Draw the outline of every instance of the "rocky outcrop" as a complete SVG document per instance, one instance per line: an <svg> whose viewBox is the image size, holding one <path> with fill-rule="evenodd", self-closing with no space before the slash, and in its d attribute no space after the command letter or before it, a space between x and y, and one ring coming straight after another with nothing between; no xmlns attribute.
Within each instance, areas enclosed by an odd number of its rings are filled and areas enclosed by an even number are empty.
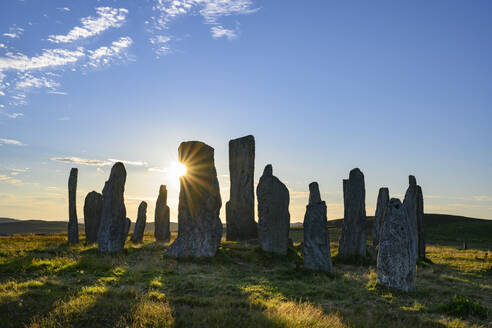
<svg viewBox="0 0 492 328"><path fill-rule="evenodd" d="M389 202L389 192L388 188L380 188L378 193L377 204L374 221L372 234L373 240L373 246L375 247L379 244L379 240L380 232L382 224Z"/></svg>
<svg viewBox="0 0 492 328"><path fill-rule="evenodd" d="M170 242L170 209L167 205L167 189L165 185L161 185L159 189L159 194L156 202L154 218L155 218L155 227L154 234L156 241L163 242Z"/></svg>
<svg viewBox="0 0 492 328"><path fill-rule="evenodd" d="M417 202L416 207L417 229L418 231L418 256L421 260L426 258L426 242L425 238L424 215L424 205L422 189L418 184L417 186L417 194L416 198Z"/></svg>
<svg viewBox="0 0 492 328"><path fill-rule="evenodd" d="M91 191L93 192L88 193L85 199L84 206L84 220L86 239L86 243L93 243L97 242L97 238L99 227L101 220L103 202L102 199L102 195L95 191Z"/></svg>
<svg viewBox="0 0 492 328"><path fill-rule="evenodd" d="M254 218L254 171L255 149L255 141L253 136L250 135L245 137L240 138L229 141L229 160L230 182L230 200L226 204L226 218L227 240L245 240L257 238L257 225Z"/></svg>
<svg viewBox="0 0 492 328"><path fill-rule="evenodd" d="M343 180L344 210L344 217L341 237L339 243L339 251L338 255L341 259L348 260L355 258L364 258L366 255L366 222L365 199L365 187L364 176L360 169L356 168L350 171L349 180Z"/></svg>
<svg viewBox="0 0 492 328"><path fill-rule="evenodd" d="M70 172L68 183L68 196L69 218L67 230L68 238L68 242L72 244L79 242L78 227L78 221L76 207L76 194L77 184L78 168L72 168Z"/></svg>
<svg viewBox="0 0 492 328"><path fill-rule="evenodd" d="M147 203L144 201L142 201L139 206L138 209L137 219L131 239L132 242L137 243L141 243L143 240L143 236L146 224L146 219Z"/></svg>
<svg viewBox="0 0 492 328"><path fill-rule="evenodd" d="M180 187L178 211L178 235L176 239L169 247L167 251L168 256L179 258L188 257L213 257L219 248L222 235L222 225L219 214L222 203L214 160L214 149L202 142L196 141L182 142L178 148L179 161L187 167L187 173L180 178Z"/></svg>
<svg viewBox="0 0 492 328"><path fill-rule="evenodd" d="M333 272L330 250L330 245L327 221L327 208L325 202L321 200L318 183L314 182L309 185L310 194L309 199L309 203L306 207L306 211L303 224L304 230L303 252L304 256L304 268L311 270L317 270L329 272Z"/></svg>
<svg viewBox="0 0 492 328"><path fill-rule="evenodd" d="M377 270L378 282L383 286L407 292L415 290L415 260L412 247L411 232L412 228L406 207L402 205L399 199L391 198L386 215L382 225L377 260Z"/></svg>
<svg viewBox="0 0 492 328"><path fill-rule="evenodd" d="M289 192L287 188L277 177L273 176L273 170L271 165L267 165L264 170L263 174L259 181L257 188L258 212L259 221L258 222L258 236L261 247L264 251L271 252L282 255L286 255L288 250L288 241L290 225L289 200Z"/></svg>
<svg viewBox="0 0 492 328"><path fill-rule="evenodd" d="M100 224L98 234L98 247L100 252L117 252L123 250L129 227L129 223L126 217L126 208L124 202L124 191L126 179L126 171L123 163L119 162L113 165L109 178L106 182L102 193L103 197L103 206Z"/></svg>

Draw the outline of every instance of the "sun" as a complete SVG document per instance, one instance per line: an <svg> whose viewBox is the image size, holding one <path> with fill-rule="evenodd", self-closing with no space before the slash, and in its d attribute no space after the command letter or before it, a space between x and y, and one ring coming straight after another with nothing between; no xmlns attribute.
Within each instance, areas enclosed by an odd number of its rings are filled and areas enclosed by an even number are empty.
<svg viewBox="0 0 492 328"><path fill-rule="evenodd" d="M174 162L168 167L167 172L169 178L173 180L179 180L180 177L186 174L186 166L178 162Z"/></svg>

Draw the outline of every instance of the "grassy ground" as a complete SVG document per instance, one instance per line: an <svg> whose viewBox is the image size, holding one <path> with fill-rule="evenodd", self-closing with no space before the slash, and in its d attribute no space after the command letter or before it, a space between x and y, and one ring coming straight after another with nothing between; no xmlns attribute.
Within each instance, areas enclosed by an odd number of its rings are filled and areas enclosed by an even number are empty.
<svg viewBox="0 0 492 328"><path fill-rule="evenodd" d="M492 327L492 252L485 250L492 245L492 235L480 237L480 247L463 251L452 245L432 245L428 247L429 262L419 263L417 274L417 293L407 295L382 288L376 285L375 265L356 266L334 262L335 275L303 271L302 256L293 248L287 257L277 257L261 252L255 244L224 242L216 257L208 260L178 261L164 256L166 244L155 244L151 235L146 235L142 246L127 242L124 253L115 255L100 255L95 245L68 246L64 235L32 236L0 237L0 327L242 327ZM297 245L302 239L302 230L292 230L291 235ZM330 228L332 240L340 233L336 228ZM337 243L332 243L332 256L337 254Z"/></svg>

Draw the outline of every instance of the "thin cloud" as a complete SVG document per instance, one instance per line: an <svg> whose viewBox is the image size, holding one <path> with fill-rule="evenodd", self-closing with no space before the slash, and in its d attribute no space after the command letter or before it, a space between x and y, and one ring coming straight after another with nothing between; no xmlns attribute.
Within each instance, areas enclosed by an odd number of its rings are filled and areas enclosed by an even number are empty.
<svg viewBox="0 0 492 328"><path fill-rule="evenodd" d="M112 165L112 162L108 161L93 159L86 159L78 157L52 157L54 158L50 158L50 160L64 163L75 164L93 166L107 166Z"/></svg>
<svg viewBox="0 0 492 328"><path fill-rule="evenodd" d="M7 53L5 57L0 57L0 71L7 70L12 70L25 71L57 67L77 62L80 59L85 56L84 49L85 48L79 47L75 50L57 49L45 49L40 56L29 57L21 53L14 54L12 53Z"/></svg>
<svg viewBox="0 0 492 328"><path fill-rule="evenodd" d="M131 161L115 159L108 159L108 161L110 161L112 163L120 162L124 164L136 166L146 166L148 165L147 162L139 161Z"/></svg>
<svg viewBox="0 0 492 328"><path fill-rule="evenodd" d="M215 26L211 28L212 37L216 39L224 37L228 39L229 40L235 39L237 36L236 32L233 30L224 28L223 26Z"/></svg>
<svg viewBox="0 0 492 328"><path fill-rule="evenodd" d="M19 112L14 113L10 113L1 111L0 114L1 114L9 118L14 119L21 117L25 116L24 115L23 113L17 113Z"/></svg>
<svg viewBox="0 0 492 328"><path fill-rule="evenodd" d="M9 28L9 32L5 33L3 33L3 36L10 38L19 38L22 34L24 31L24 29L16 26L15 25Z"/></svg>
<svg viewBox="0 0 492 328"><path fill-rule="evenodd" d="M121 37L120 39L111 43L111 46L103 46L93 51L89 51L88 58L89 56L89 61L88 65L93 67L97 67L109 64L111 62L116 58L121 58L125 54L125 50L132 45L133 41L130 37Z"/></svg>
<svg viewBox="0 0 492 328"><path fill-rule="evenodd" d="M22 182L22 180L15 178L10 177L12 176L3 175L5 174L0 174L0 182L4 182L12 184L21 184Z"/></svg>
<svg viewBox="0 0 492 328"><path fill-rule="evenodd" d="M54 43L68 43L87 38L97 35L112 27L115 28L120 27L125 22L128 10L124 8L98 7L96 10L97 17L88 16L81 19L81 26L76 26L65 35L49 35L48 40Z"/></svg>
<svg viewBox="0 0 492 328"><path fill-rule="evenodd" d="M170 52L169 42L171 41L171 37L163 35L157 35L155 36L150 38L150 43L154 46L154 50L155 52L158 56L163 55L164 55Z"/></svg>
<svg viewBox="0 0 492 328"><path fill-rule="evenodd" d="M4 144L5 145L25 146L27 145L25 144L20 141L12 139L0 138L0 145Z"/></svg>

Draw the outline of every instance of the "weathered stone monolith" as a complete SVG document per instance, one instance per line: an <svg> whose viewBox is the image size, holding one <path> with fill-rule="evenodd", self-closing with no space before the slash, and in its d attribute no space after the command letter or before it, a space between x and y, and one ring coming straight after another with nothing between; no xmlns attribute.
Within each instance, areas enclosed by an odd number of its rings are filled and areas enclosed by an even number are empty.
<svg viewBox="0 0 492 328"><path fill-rule="evenodd" d="M165 185L161 185L159 189L159 194L156 202L154 218L155 218L154 225L154 234L156 241L163 242L170 242L170 209L167 203L167 189Z"/></svg>
<svg viewBox="0 0 492 328"><path fill-rule="evenodd" d="M130 229L131 225L131 219L127 217L124 224L124 234L122 240L123 240L122 244L122 248L124 248L124 245L129 234Z"/></svg>
<svg viewBox="0 0 492 328"><path fill-rule="evenodd" d="M101 222L99 226L98 237L98 247L100 252L114 252L121 251L124 247L129 227L129 223L126 217L126 208L124 202L124 190L126 179L126 171L123 163L117 162L112 167L109 179L106 182L102 193L103 199L103 206L101 218Z"/></svg>
<svg viewBox="0 0 492 328"><path fill-rule="evenodd" d="M388 188L380 188L378 193L377 204L374 221L372 234L373 240L373 246L375 247L379 244L379 240L380 232L382 224L389 202L389 192Z"/></svg>
<svg viewBox="0 0 492 328"><path fill-rule="evenodd" d="M360 169L356 168L350 171L349 180L343 179L344 217L341 237L339 243L339 251L338 255L341 259L348 260L366 257L366 221L365 198L365 187L364 176Z"/></svg>
<svg viewBox="0 0 492 328"><path fill-rule="evenodd" d="M95 191L91 191L93 192L88 193L85 199L84 206L84 220L86 239L86 243L93 243L97 242L97 238L99 227L101 221L102 209L103 203L101 194Z"/></svg>
<svg viewBox="0 0 492 328"><path fill-rule="evenodd" d="M303 250L304 258L304 268L311 270L317 270L329 272L333 272L330 250L330 245L327 221L327 208L325 202L321 200L318 183L313 181L309 186L310 192L309 203L306 207L306 211L303 224L304 232Z"/></svg>
<svg viewBox="0 0 492 328"><path fill-rule="evenodd" d="M254 218L254 171L255 149L255 141L253 135L235 139L229 141L229 159L230 181L230 200L226 204L226 218L227 240L245 240L257 238L257 225Z"/></svg>
<svg viewBox="0 0 492 328"><path fill-rule="evenodd" d="M146 220L147 218L146 214L147 208L147 203L144 201L142 201L139 206L138 209L137 220L135 224L133 233L131 239L132 242L137 243L141 243L143 240L143 236L146 224Z"/></svg>
<svg viewBox="0 0 492 328"><path fill-rule="evenodd" d="M407 211L410 222L411 227L410 231L410 235L412 244L412 248L415 261L417 260L418 252L418 239L417 216L417 186L416 179L413 175L409 175L409 186L406 192L405 197L403 203Z"/></svg>
<svg viewBox="0 0 492 328"><path fill-rule="evenodd" d="M178 148L179 161L187 167L187 173L180 178L180 187L178 211L178 235L176 239L169 247L166 253L170 256L179 258L188 257L213 257L219 248L222 235L222 223L219 217L220 208L222 204L216 170L214 162L214 149L202 142L196 141L182 142Z"/></svg>
<svg viewBox="0 0 492 328"><path fill-rule="evenodd" d="M418 184L417 187L417 194L416 201L417 199L416 212L417 221L418 237L418 257L421 259L425 259L426 255L426 243L425 238L424 215L424 205L422 189Z"/></svg>
<svg viewBox="0 0 492 328"><path fill-rule="evenodd" d="M72 168L70 172L68 183L68 190L69 220L67 229L68 239L68 243L79 243L78 226L78 221L76 207L76 194L77 184L78 168Z"/></svg>
<svg viewBox="0 0 492 328"><path fill-rule="evenodd" d="M282 255L286 255L288 250L288 244L290 225L289 200L289 192L287 188L277 177L273 176L273 170L270 164L265 167L263 174L260 179L256 190L258 203L258 237L262 250Z"/></svg>
<svg viewBox="0 0 492 328"><path fill-rule="evenodd" d="M412 227L406 206L401 203L399 199L392 198L389 203L385 218L382 224L377 261L377 270L378 282L384 286L406 292L415 291L415 260L412 248L411 231Z"/></svg>

